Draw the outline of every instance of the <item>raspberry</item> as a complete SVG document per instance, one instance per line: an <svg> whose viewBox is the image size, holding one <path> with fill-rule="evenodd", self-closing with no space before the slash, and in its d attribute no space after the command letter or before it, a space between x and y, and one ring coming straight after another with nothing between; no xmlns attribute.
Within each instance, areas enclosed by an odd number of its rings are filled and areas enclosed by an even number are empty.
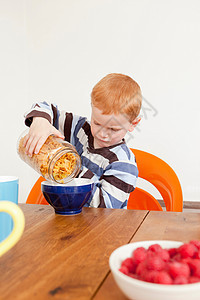
<svg viewBox="0 0 200 300"><path fill-rule="evenodd" d="M129 273L129 271L127 267L125 266L121 266L119 269L119 271L126 275L130 274Z"/></svg>
<svg viewBox="0 0 200 300"><path fill-rule="evenodd" d="M192 245L196 246L197 249L200 249L200 241L196 240L192 240L191 242L190 240L190 244L194 244Z"/></svg>
<svg viewBox="0 0 200 300"><path fill-rule="evenodd" d="M176 284L187 284L188 282L188 278L187 278L184 276L180 275L176 277L173 283Z"/></svg>
<svg viewBox="0 0 200 300"><path fill-rule="evenodd" d="M186 264L190 267L189 263L190 265L190 263L193 259L188 257L189 258L180 259L182 260L179 262L184 263Z"/></svg>
<svg viewBox="0 0 200 300"><path fill-rule="evenodd" d="M174 256L173 256L172 260L175 261L179 262L183 259L182 258L180 253L178 253Z"/></svg>
<svg viewBox="0 0 200 300"><path fill-rule="evenodd" d="M144 261L142 262L137 266L136 270L136 274L141 277L144 275L142 274L146 272L146 262Z"/></svg>
<svg viewBox="0 0 200 300"><path fill-rule="evenodd" d="M195 254L194 257L194 258L199 259L200 259L200 249L198 249Z"/></svg>
<svg viewBox="0 0 200 300"><path fill-rule="evenodd" d="M156 253L151 251L147 251L146 256L146 260L148 260L148 259L157 255Z"/></svg>
<svg viewBox="0 0 200 300"><path fill-rule="evenodd" d="M190 243L186 243L184 244L178 248L178 252L180 253L182 258L193 257L194 255L197 250L197 248L195 247L196 246Z"/></svg>
<svg viewBox="0 0 200 300"><path fill-rule="evenodd" d="M173 258L177 253L177 248L172 248L168 249L168 252L170 256L170 258Z"/></svg>
<svg viewBox="0 0 200 300"><path fill-rule="evenodd" d="M165 265L164 261L158 256L157 255L153 255L155 256L147 257L146 261L146 265L148 270L156 270L158 271L163 270L163 269Z"/></svg>
<svg viewBox="0 0 200 300"><path fill-rule="evenodd" d="M187 278L190 274L190 270L189 266L185 263L177 262L174 261L174 262L169 263L169 272L170 276L174 279L178 276L183 276Z"/></svg>
<svg viewBox="0 0 200 300"><path fill-rule="evenodd" d="M159 273L159 271L152 270L147 272L144 274L144 280L148 282L154 283L157 282L157 277Z"/></svg>
<svg viewBox="0 0 200 300"><path fill-rule="evenodd" d="M149 245L148 251L157 252L155 253L162 251L163 250L161 246L158 244L154 244L150 246Z"/></svg>
<svg viewBox="0 0 200 300"><path fill-rule="evenodd" d="M135 274L130 273L126 275L128 275L128 276L135 279L139 279L137 275Z"/></svg>
<svg viewBox="0 0 200 300"><path fill-rule="evenodd" d="M168 273L164 271L160 271L162 272L158 272L158 274L156 278L156 281L154 282L161 284L171 284L173 283L172 279Z"/></svg>
<svg viewBox="0 0 200 300"><path fill-rule="evenodd" d="M192 260L188 263L191 271L192 276L199 277L200 279L200 260L198 259L194 259Z"/></svg>
<svg viewBox="0 0 200 300"><path fill-rule="evenodd" d="M189 283L195 283L200 282L200 278L193 276L192 275L189 279Z"/></svg>
<svg viewBox="0 0 200 300"><path fill-rule="evenodd" d="M162 249L157 255L164 261L166 262L169 261L170 257L170 256L167 250L166 249Z"/></svg>
<svg viewBox="0 0 200 300"><path fill-rule="evenodd" d="M146 249L144 247L140 247L138 248L134 251L132 255L133 259L134 260L136 264L138 264L143 261L146 257Z"/></svg>
<svg viewBox="0 0 200 300"><path fill-rule="evenodd" d="M133 260L132 258L127 258L122 262L121 267L125 266L127 267L129 272L132 273L134 273L136 269L136 265Z"/></svg>

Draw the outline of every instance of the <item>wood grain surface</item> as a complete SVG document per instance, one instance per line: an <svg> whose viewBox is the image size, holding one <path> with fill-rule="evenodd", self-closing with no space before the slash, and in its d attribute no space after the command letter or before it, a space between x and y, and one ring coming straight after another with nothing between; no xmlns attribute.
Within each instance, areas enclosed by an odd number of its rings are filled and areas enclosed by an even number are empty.
<svg viewBox="0 0 200 300"><path fill-rule="evenodd" d="M149 212L145 211L137 211L114 209L88 208L84 208L81 214L74 216L64 216L56 215L52 207L44 205L22 204L20 206L24 213L26 221L24 234L18 243L0 259L0 300L27 299L92 299L97 293L102 284L106 283L110 273L108 261L112 251L123 244L129 243L144 221ZM111 284L116 290L116 285Z"/></svg>

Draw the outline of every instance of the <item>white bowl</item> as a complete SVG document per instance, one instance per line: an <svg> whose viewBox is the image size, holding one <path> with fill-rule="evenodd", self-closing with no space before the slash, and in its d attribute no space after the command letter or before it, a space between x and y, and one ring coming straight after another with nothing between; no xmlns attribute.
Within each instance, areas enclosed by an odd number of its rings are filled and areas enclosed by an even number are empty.
<svg viewBox="0 0 200 300"><path fill-rule="evenodd" d="M132 243L122 246L113 251L109 259L110 268L116 282L121 290L129 299L138 300L200 300L200 283L196 283L181 285L170 285L158 284L146 282L132 278L126 275L119 271L119 269L123 260L131 256L132 253L136 248L141 247L147 248L153 244L158 244L164 248L175 248L179 247L183 243L174 241L155 240L157 241L144 241Z"/></svg>

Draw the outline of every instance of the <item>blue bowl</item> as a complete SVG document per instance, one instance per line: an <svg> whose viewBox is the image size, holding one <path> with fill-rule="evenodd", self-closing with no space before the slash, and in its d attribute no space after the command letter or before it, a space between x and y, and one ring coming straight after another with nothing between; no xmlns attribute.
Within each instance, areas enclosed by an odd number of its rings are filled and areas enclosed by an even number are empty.
<svg viewBox="0 0 200 300"><path fill-rule="evenodd" d="M41 189L45 198L50 205L55 209L55 213L63 215L72 215L80 213L85 203L89 201L92 196L92 192L94 185L94 183L90 181L92 180L80 178L76 178L66 184L57 184L50 182L44 180L41 184Z"/></svg>

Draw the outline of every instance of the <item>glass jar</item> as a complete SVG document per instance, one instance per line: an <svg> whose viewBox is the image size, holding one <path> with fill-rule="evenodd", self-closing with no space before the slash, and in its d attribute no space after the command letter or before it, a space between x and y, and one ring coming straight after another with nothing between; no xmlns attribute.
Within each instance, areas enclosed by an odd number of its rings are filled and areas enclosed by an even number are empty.
<svg viewBox="0 0 200 300"><path fill-rule="evenodd" d="M17 144L17 151L21 159L28 164L47 180L52 181L58 183L66 183L76 177L80 171L81 167L81 159L74 146L71 144L63 140L52 135L49 136L41 148L38 154L33 154L32 157L28 156L25 151L24 143L24 139L28 132L27 129L20 137Z"/></svg>

